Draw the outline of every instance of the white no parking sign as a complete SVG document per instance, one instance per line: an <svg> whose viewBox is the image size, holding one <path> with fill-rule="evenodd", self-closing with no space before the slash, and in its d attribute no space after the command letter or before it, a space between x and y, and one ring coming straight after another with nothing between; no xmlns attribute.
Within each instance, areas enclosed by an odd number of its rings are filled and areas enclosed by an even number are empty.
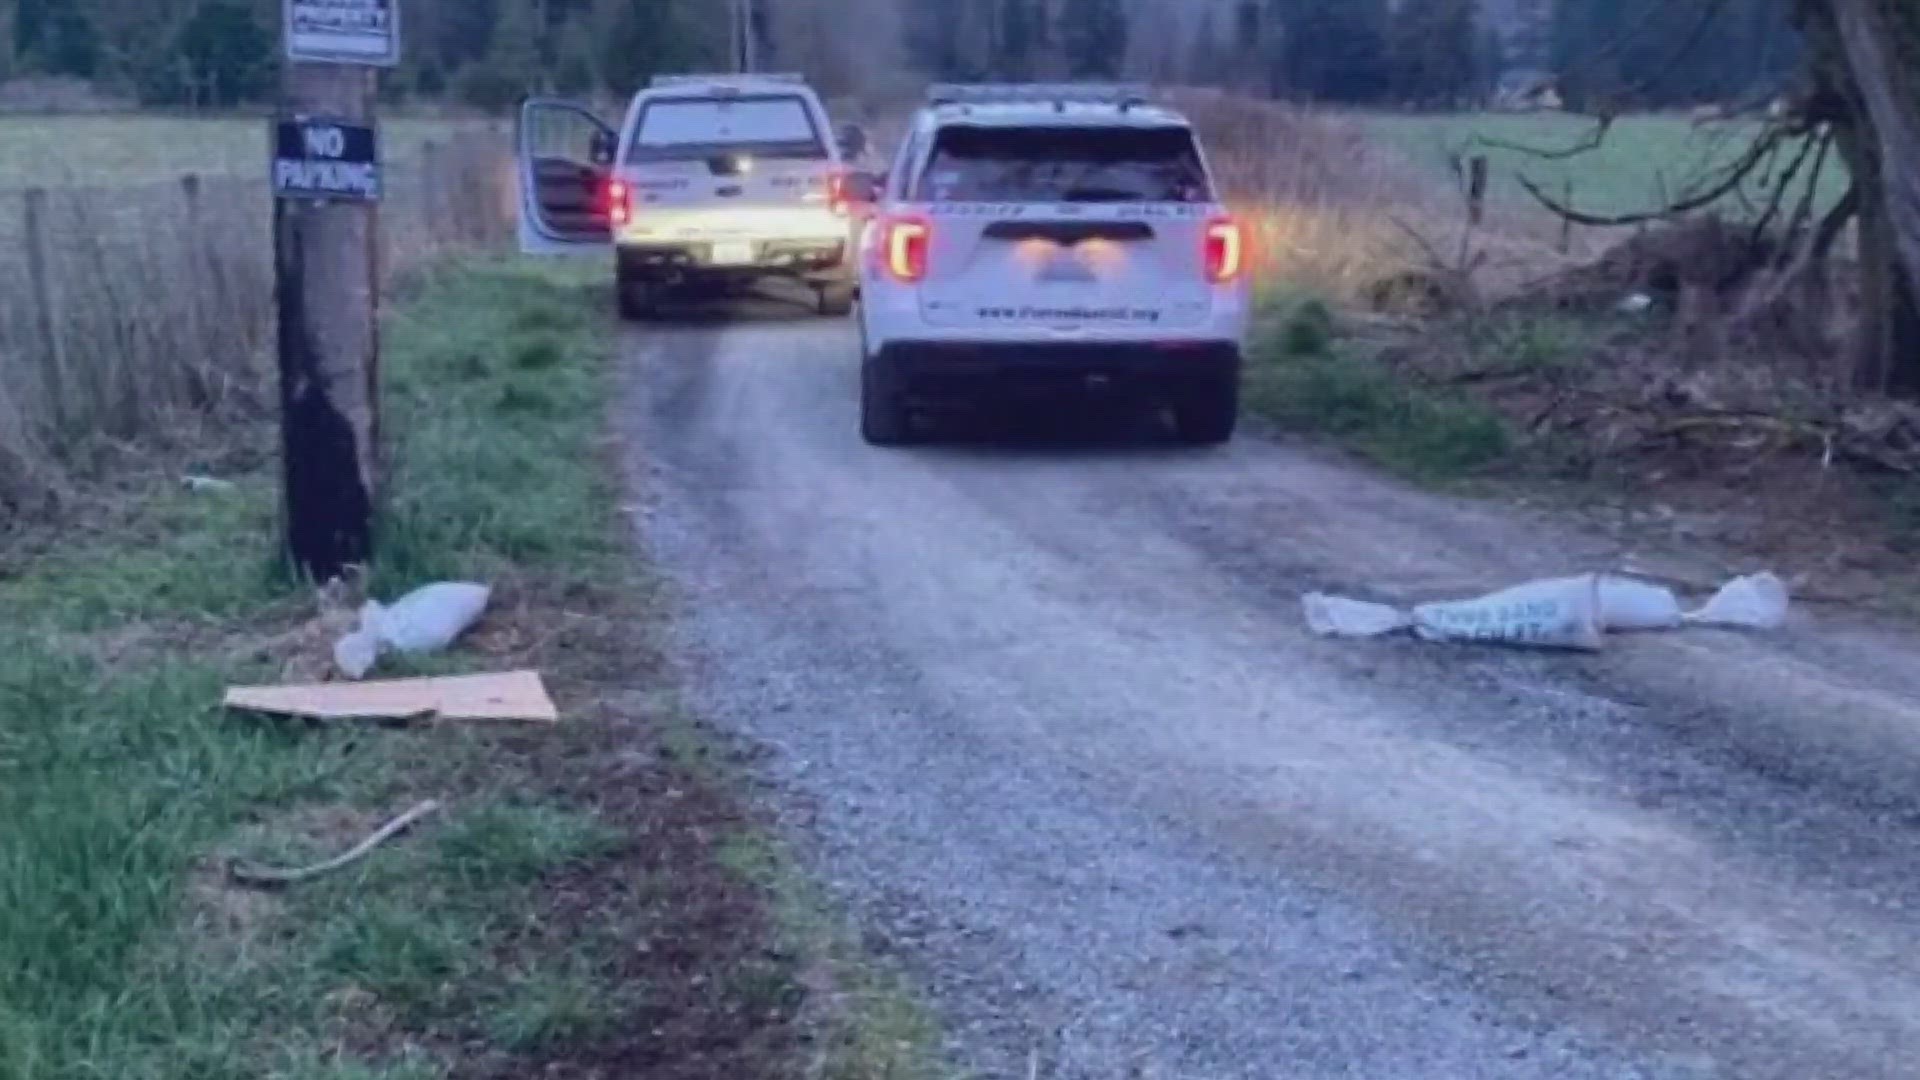
<svg viewBox="0 0 1920 1080"><path fill-rule="evenodd" d="M286 39L289 57L294 60L386 66L395 66L400 58L399 0L285 0Z"/></svg>

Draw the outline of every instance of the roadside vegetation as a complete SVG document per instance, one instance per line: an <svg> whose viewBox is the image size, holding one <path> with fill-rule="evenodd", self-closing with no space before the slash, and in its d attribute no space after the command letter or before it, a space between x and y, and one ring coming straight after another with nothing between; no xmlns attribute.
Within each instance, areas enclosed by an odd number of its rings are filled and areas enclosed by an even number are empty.
<svg viewBox="0 0 1920 1080"><path fill-rule="evenodd" d="M1523 175L1554 196L1595 215L1631 213L1679 199L1702 180L1736 161L1763 124L1756 119L1697 121L1681 113L1626 116L1615 121L1606 139L1589 152L1560 160L1542 158L1532 151L1561 152L1593 139L1595 119L1561 112L1487 113L1367 114L1358 119L1365 129L1442 184L1456 183L1454 172L1459 162L1476 154L1487 157L1490 167L1490 199L1520 206L1533 205L1519 181ZM1768 187L1758 175L1719 202L1715 209L1734 216L1748 216L1764 204ZM1838 161L1828 160L1819 203L1829 206L1846 192L1845 169Z"/></svg>
<svg viewBox="0 0 1920 1080"><path fill-rule="evenodd" d="M88 117L62 120L0 118L0 353L8 362L0 366L0 538L22 522L73 510L129 463L189 447L233 447L220 433L270 416L277 403L269 344L272 331L270 201L266 187L264 122ZM391 282L451 252L496 247L506 235L512 178L502 137L467 125L399 125L382 216L386 250L383 264Z"/></svg>
<svg viewBox="0 0 1920 1080"><path fill-rule="evenodd" d="M225 684L318 677L343 616L323 607L270 554L277 527L269 424L227 430L217 459L178 454L121 480L112 512L64 524L56 544L12 546L0 591L0 857L0 1076L22 1080L91 1076L336 1078L638 1074L661 1077L920 1076L926 1032L906 998L866 970L732 794L727 752L674 709L671 675L653 643L653 593L628 548L615 464L601 434L613 383L601 285L512 262L469 261L422 272L388 327L386 421L393 438L392 485L374 591L384 597L435 579L485 580L497 588L491 615L453 655L390 665L396 675L533 667L544 671L565 714L558 728L305 724L232 715L216 707ZM425 798L446 808L350 869L277 891L243 888L226 873L230 861L301 866L335 854ZM177 471L200 467L221 484L182 487Z"/></svg>

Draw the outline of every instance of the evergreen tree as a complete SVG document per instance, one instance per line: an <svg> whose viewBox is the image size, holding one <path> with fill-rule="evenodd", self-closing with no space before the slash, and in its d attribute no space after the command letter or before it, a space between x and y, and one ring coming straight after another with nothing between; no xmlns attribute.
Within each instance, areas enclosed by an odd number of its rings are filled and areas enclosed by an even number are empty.
<svg viewBox="0 0 1920 1080"><path fill-rule="evenodd" d="M998 42L1000 57L1000 74L1007 79L1028 80L1034 77L1038 45L1036 30L1043 13L1036 9L1035 0L1001 0L998 24Z"/></svg>
<svg viewBox="0 0 1920 1080"><path fill-rule="evenodd" d="M1057 23L1060 46L1070 76L1077 79L1112 79L1120 77L1125 68L1129 43L1129 23L1123 0L1065 0Z"/></svg>
<svg viewBox="0 0 1920 1080"><path fill-rule="evenodd" d="M100 62L100 43L97 31L82 10L70 0L19 0L15 15L15 49L25 66L52 74L88 79L97 74Z"/></svg>
<svg viewBox="0 0 1920 1080"><path fill-rule="evenodd" d="M1394 92L1403 101L1424 104L1450 105L1471 89L1476 78L1476 13L1474 0L1404 0L1393 17L1390 53Z"/></svg>
<svg viewBox="0 0 1920 1080"><path fill-rule="evenodd" d="M1389 20L1386 0L1273 0L1285 40L1277 55L1281 64L1275 84L1307 97L1332 101L1362 103L1378 100L1390 86L1386 39Z"/></svg>
<svg viewBox="0 0 1920 1080"><path fill-rule="evenodd" d="M1791 26L1792 0L1728 0L1716 6L1656 0L1622 4L1617 0L1560 0L1553 23L1553 57L1572 105L1592 111L1606 108L1663 107L1699 101L1737 98L1780 83L1800 60L1798 36Z"/></svg>
<svg viewBox="0 0 1920 1080"><path fill-rule="evenodd" d="M228 108L264 95L272 85L277 56L272 35L259 23L252 8L241 0L204 0L182 28L176 48L191 85L181 88L188 98L198 105Z"/></svg>
<svg viewBox="0 0 1920 1080"><path fill-rule="evenodd" d="M539 0L504 0L485 55L463 68L457 84L460 97L469 105L490 113L504 112L542 83L545 75L543 60L545 29Z"/></svg>

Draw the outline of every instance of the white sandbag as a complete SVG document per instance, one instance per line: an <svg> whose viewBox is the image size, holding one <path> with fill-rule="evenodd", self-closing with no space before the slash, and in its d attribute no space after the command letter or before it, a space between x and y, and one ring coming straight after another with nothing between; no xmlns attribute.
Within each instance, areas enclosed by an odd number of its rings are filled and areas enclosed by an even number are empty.
<svg viewBox="0 0 1920 1080"><path fill-rule="evenodd" d="M1314 593L1302 598L1305 617L1311 631L1318 636L1360 638L1376 637L1412 628L1413 623L1411 614L1387 605L1347 599Z"/></svg>
<svg viewBox="0 0 1920 1080"><path fill-rule="evenodd" d="M429 654L444 651L483 616L492 593L488 586L468 583L439 583L416 590L388 607L370 600L362 609L358 628L335 644L334 655L337 667L350 679L360 679L370 672L383 654L392 651L411 654Z"/></svg>
<svg viewBox="0 0 1920 1080"><path fill-rule="evenodd" d="M1785 623L1790 603L1787 587L1783 581L1771 572L1736 579L1725 586L1700 609L1684 616L1684 622L1697 625L1770 630L1779 628Z"/></svg>
<svg viewBox="0 0 1920 1080"><path fill-rule="evenodd" d="M1577 578L1537 581L1468 601L1422 605L1413 609L1414 632L1430 641L1468 641L1538 648L1598 651L1603 645L1599 575L1588 575Z"/></svg>
<svg viewBox="0 0 1920 1080"><path fill-rule="evenodd" d="M1675 629L1683 624L1683 614L1678 597L1668 588L1629 578L1602 576L1599 580L1600 620L1604 629L1610 632L1654 631Z"/></svg>

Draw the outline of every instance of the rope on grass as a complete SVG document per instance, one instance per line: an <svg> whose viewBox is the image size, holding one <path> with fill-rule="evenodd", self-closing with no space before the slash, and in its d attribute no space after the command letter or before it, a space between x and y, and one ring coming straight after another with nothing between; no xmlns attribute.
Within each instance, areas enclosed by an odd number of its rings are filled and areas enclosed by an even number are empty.
<svg viewBox="0 0 1920 1080"><path fill-rule="evenodd" d="M438 800L429 800L419 804L383 826L349 851L331 860L300 869L280 869L234 865L229 866L229 877L238 884L258 888L278 888L298 883L339 870L366 857L380 846L408 829L422 819L440 810L442 805Z"/></svg>

